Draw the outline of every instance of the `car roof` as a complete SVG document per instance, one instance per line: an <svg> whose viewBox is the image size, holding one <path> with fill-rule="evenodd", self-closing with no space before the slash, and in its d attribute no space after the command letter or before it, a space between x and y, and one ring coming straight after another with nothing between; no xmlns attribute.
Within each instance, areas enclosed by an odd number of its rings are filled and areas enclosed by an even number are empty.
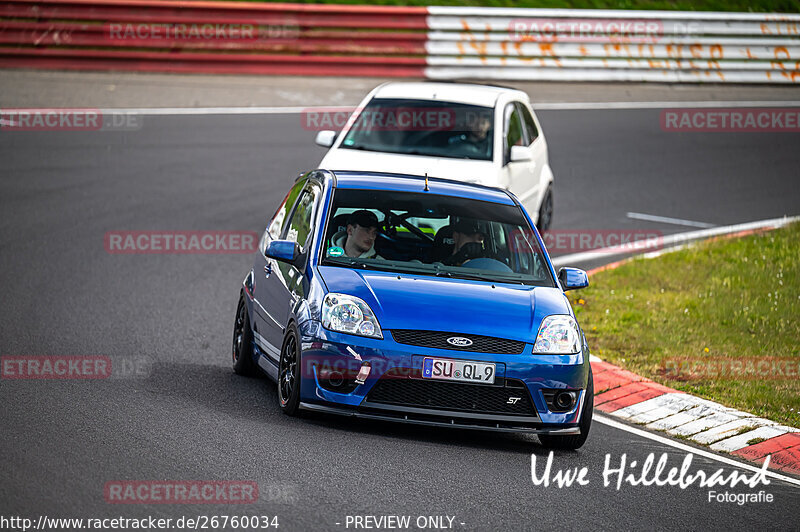
<svg viewBox="0 0 800 532"><path fill-rule="evenodd" d="M378 87L372 97L377 98L389 98L431 100L494 107L495 103L500 95L509 93L520 99L528 100L527 94L519 90L502 87L477 84L463 83L431 82L388 82Z"/></svg>
<svg viewBox="0 0 800 532"><path fill-rule="evenodd" d="M344 189L360 189L405 192L424 192L426 177L383 172L353 171L344 171L328 172L335 176L335 188ZM428 181L428 189L431 194L443 195L473 199L508 205L515 205L516 203L504 189L440 178L430 177Z"/></svg>

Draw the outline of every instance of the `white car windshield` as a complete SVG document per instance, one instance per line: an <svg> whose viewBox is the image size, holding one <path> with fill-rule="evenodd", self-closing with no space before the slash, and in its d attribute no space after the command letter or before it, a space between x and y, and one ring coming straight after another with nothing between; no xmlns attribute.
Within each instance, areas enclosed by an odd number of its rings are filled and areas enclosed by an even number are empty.
<svg viewBox="0 0 800 532"><path fill-rule="evenodd" d="M483 160L493 160L494 110L490 107L425 100L374 98L362 109L341 143L341 148L414 155Z"/></svg>

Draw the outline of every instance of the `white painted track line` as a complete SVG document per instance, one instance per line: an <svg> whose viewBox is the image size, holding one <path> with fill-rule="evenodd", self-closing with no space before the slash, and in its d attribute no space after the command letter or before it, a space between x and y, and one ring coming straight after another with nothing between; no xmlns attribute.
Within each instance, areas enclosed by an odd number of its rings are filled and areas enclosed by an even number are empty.
<svg viewBox="0 0 800 532"><path fill-rule="evenodd" d="M715 225L707 223L668 217L632 212L628 212L626 215L628 218L670 224L687 226L701 228L708 228L715 227Z"/></svg>
<svg viewBox="0 0 800 532"><path fill-rule="evenodd" d="M666 437L661 436L639 429L632 427L599 414L595 413L593 416L593 420L602 424L640 436L677 449L728 465L754 472L758 472L762 468L745 463L684 444ZM770 470L766 470L765 476L791 484L800 487L800 480L792 478Z"/></svg>
<svg viewBox="0 0 800 532"><path fill-rule="evenodd" d="M669 101L647 102L568 102L534 103L533 107L537 110L594 110L639 109L694 108L739 108L762 107L800 107L800 100L785 101L755 100L753 101ZM232 115L271 114L298 114L305 111L314 110L353 110L357 104L350 106L333 106L315 105L287 107L213 107L117 108L100 109L105 113L125 113L147 115Z"/></svg>
<svg viewBox="0 0 800 532"><path fill-rule="evenodd" d="M100 109L101 113L112 114L117 113L124 114L173 116L174 115L251 115L274 114L297 114L310 111L332 111L343 110L352 111L357 106L328 106L311 105L302 107L211 107L179 108L112 108Z"/></svg>
<svg viewBox="0 0 800 532"><path fill-rule="evenodd" d="M623 109L651 109L674 108L739 108L762 107L800 107L800 101L765 101L668 101L646 102L585 102L563 103L532 103L534 110L600 110Z"/></svg>

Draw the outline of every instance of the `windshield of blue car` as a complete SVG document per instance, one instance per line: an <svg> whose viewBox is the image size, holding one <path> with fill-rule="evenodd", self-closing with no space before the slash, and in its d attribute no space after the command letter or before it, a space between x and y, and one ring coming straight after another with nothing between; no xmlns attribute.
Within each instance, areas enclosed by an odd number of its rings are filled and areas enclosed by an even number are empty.
<svg viewBox="0 0 800 532"><path fill-rule="evenodd" d="M352 189L336 189L325 224L326 229L320 252L321 264L348 268L466 279L482 281L555 287L555 283L537 237L519 206L422 192L405 192Z"/></svg>
<svg viewBox="0 0 800 532"><path fill-rule="evenodd" d="M362 109L341 143L340 148L414 155L481 160L493 160L494 110L490 107L436 101L374 98Z"/></svg>

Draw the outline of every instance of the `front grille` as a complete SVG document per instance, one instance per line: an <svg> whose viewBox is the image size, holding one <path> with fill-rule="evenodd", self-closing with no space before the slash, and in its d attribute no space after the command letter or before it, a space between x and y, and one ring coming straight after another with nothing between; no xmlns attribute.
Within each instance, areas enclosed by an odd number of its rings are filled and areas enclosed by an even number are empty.
<svg viewBox="0 0 800 532"><path fill-rule="evenodd" d="M501 354L521 354L526 346L524 342L492 337L433 331L407 330L392 330L393 339L398 343L422 347L474 352ZM446 341L452 337L466 338L472 341L472 345L466 346L452 345Z"/></svg>
<svg viewBox="0 0 800 532"><path fill-rule="evenodd" d="M498 378L494 385L487 385L438 381L420 378L419 370L400 369L387 372L373 387L367 397L367 403L375 403L444 410L492 414L531 416L535 415L531 399L526 386L520 380ZM404 376L411 372L411 377ZM518 398L510 403L511 398Z"/></svg>

